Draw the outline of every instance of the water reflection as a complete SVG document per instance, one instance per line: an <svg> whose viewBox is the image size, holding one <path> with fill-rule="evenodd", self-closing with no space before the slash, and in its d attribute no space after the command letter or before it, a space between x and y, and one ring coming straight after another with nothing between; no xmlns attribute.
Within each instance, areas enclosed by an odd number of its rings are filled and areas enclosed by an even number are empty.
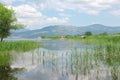
<svg viewBox="0 0 120 80"><path fill-rule="evenodd" d="M39 41L43 44L42 47L43 48L50 50L69 50L74 48L78 48L81 49L85 48L85 45L82 43L78 41L72 41L72 42L65 40L41 40L43 41Z"/></svg>
<svg viewBox="0 0 120 80"><path fill-rule="evenodd" d="M14 73L13 75L14 70L11 69L10 65L6 66L0 66L0 80L17 80L17 77L14 77Z"/></svg>
<svg viewBox="0 0 120 80"><path fill-rule="evenodd" d="M23 68L17 68L17 67L13 69L12 67L11 69L11 65L12 57L10 53L11 52L6 51L2 52L0 50L0 80L18 80L17 76L16 78L15 75L18 71L19 72L23 71Z"/></svg>
<svg viewBox="0 0 120 80"><path fill-rule="evenodd" d="M114 80L112 77L111 68L107 66L102 62L99 62L97 58L95 58L93 50L91 45L85 45L79 42L71 42L56 40L51 41L49 40L44 40L46 41L41 41L43 46L32 51L16 54L17 53L12 53L12 61L11 61L8 69L7 70L9 69L9 71L5 72L11 75L12 75L13 79L10 79L13 80ZM23 69L24 67L24 71L15 73L16 74L12 74L12 71L17 68L18 69ZM116 80L120 80L120 73L118 68L118 77ZM8 77L7 79L3 79L4 80L10 80ZM0 71L1 74L3 72L1 71ZM5 70L3 69L2 69L3 71ZM4 76L3 74L2 77Z"/></svg>
<svg viewBox="0 0 120 80"><path fill-rule="evenodd" d="M15 61L12 63L12 67L24 67L26 69L21 75L17 74L16 75L18 78L18 80L52 80L112 80L111 76L110 69L104 65L100 63L98 63L93 59L93 55L88 53L89 49L84 54L79 51L79 49L75 50L76 51L70 50L66 50L60 51L62 50L57 51L49 50L43 48L39 48L34 51L30 52L27 52L23 54L16 55L14 56L18 59L13 60ZM15 56L19 56L20 57L17 57Z"/></svg>

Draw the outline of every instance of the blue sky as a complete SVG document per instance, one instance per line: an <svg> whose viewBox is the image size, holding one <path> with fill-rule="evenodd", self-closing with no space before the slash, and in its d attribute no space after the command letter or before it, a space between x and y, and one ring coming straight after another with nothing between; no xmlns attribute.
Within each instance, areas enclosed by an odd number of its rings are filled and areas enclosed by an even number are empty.
<svg viewBox="0 0 120 80"><path fill-rule="evenodd" d="M19 23L25 24L27 26L26 28L30 29L34 29L41 28L48 25L57 25L55 24L62 25L67 25L82 26L94 24L100 24L112 26L120 26L120 0L0 0L0 2L4 3L8 8L12 8L15 12Z"/></svg>

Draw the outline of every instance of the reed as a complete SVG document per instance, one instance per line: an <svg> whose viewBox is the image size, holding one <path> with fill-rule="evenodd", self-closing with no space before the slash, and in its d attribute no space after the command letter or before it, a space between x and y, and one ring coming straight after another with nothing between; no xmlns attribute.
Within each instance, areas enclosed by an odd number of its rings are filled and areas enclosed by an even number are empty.
<svg viewBox="0 0 120 80"><path fill-rule="evenodd" d="M19 52L23 52L31 50L36 48L40 46L39 45L37 42L31 41L15 41L13 42L1 42L0 45L0 66L2 66L9 65L12 59L11 54L12 51Z"/></svg>
<svg viewBox="0 0 120 80"><path fill-rule="evenodd" d="M97 59L97 61L98 59L100 63L101 62L109 68L111 69L111 74L112 80L118 80L118 75L120 68L119 69L120 65L120 58L119 60L120 56L120 46L119 42L120 40L117 39L119 38L112 37L111 39L103 44L101 44L97 45L94 49L95 53L94 51L94 55Z"/></svg>
<svg viewBox="0 0 120 80"><path fill-rule="evenodd" d="M87 56L86 54L85 56L86 53L82 53L85 55L82 55L82 57L79 56L79 59L84 62L80 65L82 66L86 66L86 64L89 64L85 62L90 61L90 57L92 57L92 59L93 57L92 62L93 60L94 59L95 63L94 66L95 64L99 72L99 68L101 63L110 70L111 70L111 79L114 80L118 80L118 76L120 75L118 75L120 71L120 58L119 60L120 56L120 40L119 36L110 35L104 36L92 35L94 36L90 36L84 39L81 39L82 42L86 44L93 44L94 46L94 48L92 50L92 54L91 54L87 52ZM90 69L88 68L91 66L87 67L87 69ZM76 57L73 59L77 59ZM87 51L86 49L85 51ZM83 68L82 70L84 70ZM77 53L78 55L78 52ZM95 69L95 66L94 67Z"/></svg>
<svg viewBox="0 0 120 80"><path fill-rule="evenodd" d="M0 45L0 51L9 51L13 50L18 51L26 51L37 48L39 45L39 43L32 41L15 41L11 42L1 42Z"/></svg>

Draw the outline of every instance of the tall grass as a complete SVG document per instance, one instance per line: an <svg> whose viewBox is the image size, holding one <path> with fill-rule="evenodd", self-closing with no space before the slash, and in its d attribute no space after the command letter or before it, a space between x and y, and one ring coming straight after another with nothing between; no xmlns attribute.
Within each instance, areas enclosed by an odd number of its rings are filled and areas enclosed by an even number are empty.
<svg viewBox="0 0 120 80"><path fill-rule="evenodd" d="M92 36L83 41L84 42L88 42L86 43L90 44L88 43L95 44L94 53L93 53L97 60L97 61L101 62L109 68L111 69L111 72L112 80L118 80L118 75L120 68L119 69L120 65L120 58L119 60L120 56L120 46L119 42L120 44L120 40L119 36Z"/></svg>
<svg viewBox="0 0 120 80"><path fill-rule="evenodd" d="M97 45L95 48L94 56L98 59L96 60L100 60L98 61L101 62L109 68L111 69L111 74L112 80L118 80L118 75L120 68L119 69L120 65L120 45L118 44L116 44L112 42L106 42L106 44L102 45Z"/></svg>
<svg viewBox="0 0 120 80"><path fill-rule="evenodd" d="M120 42L120 36L109 35L105 36L99 35L92 35L94 36L89 36L84 39L82 39L80 40L84 43L93 44L103 44L107 42L112 42L116 43Z"/></svg>
<svg viewBox="0 0 120 80"><path fill-rule="evenodd" d="M95 56L98 56L96 57L101 58L101 60L107 61L105 63L110 66L115 65L113 66L117 65L116 66L120 65L120 58L119 60L120 56L120 43L119 45L120 41L120 38L117 36L95 36L97 37L93 36L85 40L85 43L87 40L87 44L88 43L92 44L91 43L96 45L94 46L95 48L94 49L95 53L94 51Z"/></svg>
<svg viewBox="0 0 120 80"><path fill-rule="evenodd" d="M1 42L0 45L0 66L9 65L11 61L12 57L11 59L11 53L10 55L11 51L22 52L28 51L36 48L39 47L39 43L32 41L15 41L13 42Z"/></svg>
<svg viewBox="0 0 120 80"><path fill-rule="evenodd" d="M103 63L101 64L106 65L110 70L111 68L111 74L112 80L118 80L118 76L120 69L120 36L110 35L103 35L105 36L101 35L92 35L94 36L89 36L84 39L82 39L82 42L88 44L94 44L94 47L93 54L95 58L95 62L98 64L99 63Z"/></svg>
<svg viewBox="0 0 120 80"><path fill-rule="evenodd" d="M3 51L5 52L0 52L0 66L2 66L6 65L6 66L10 64L11 58L10 53L9 55L8 51Z"/></svg>
<svg viewBox="0 0 120 80"><path fill-rule="evenodd" d="M34 49L39 46L39 43L32 41L15 41L13 42L4 42L0 43L0 51L9 51L13 50L18 51L27 51L33 49Z"/></svg>

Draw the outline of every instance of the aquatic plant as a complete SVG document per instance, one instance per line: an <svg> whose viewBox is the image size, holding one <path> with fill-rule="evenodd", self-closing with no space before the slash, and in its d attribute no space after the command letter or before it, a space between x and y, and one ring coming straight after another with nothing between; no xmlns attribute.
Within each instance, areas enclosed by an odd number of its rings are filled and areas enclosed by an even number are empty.
<svg viewBox="0 0 120 80"><path fill-rule="evenodd" d="M0 43L0 51L13 51L11 50L20 51L29 51L29 50L37 48L39 45L40 44L34 41L12 41L10 42L4 42Z"/></svg>
<svg viewBox="0 0 120 80"><path fill-rule="evenodd" d="M23 52L31 50L36 48L40 45L36 42L32 41L14 41L12 42L1 42L0 45L0 65L6 65L10 64L12 58L11 57L12 52L14 51L19 52Z"/></svg>
<svg viewBox="0 0 120 80"><path fill-rule="evenodd" d="M118 80L118 75L120 63L120 58L119 60L120 56L120 45L118 44L116 44L112 42L106 42L106 44L102 45L97 45L94 50L95 50L94 55L99 61L100 62L101 62L105 65L109 67L107 68L111 68L111 75L113 80Z"/></svg>

